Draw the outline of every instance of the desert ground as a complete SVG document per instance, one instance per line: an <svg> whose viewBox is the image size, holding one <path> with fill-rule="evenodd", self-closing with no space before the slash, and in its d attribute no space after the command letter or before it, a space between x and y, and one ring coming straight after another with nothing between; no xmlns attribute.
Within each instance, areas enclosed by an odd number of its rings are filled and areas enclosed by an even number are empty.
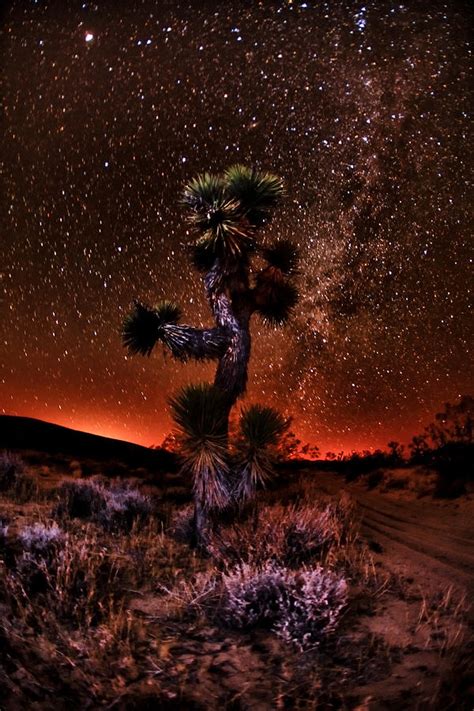
<svg viewBox="0 0 474 711"><path fill-rule="evenodd" d="M20 472L15 486L5 487L0 499L0 609L0 709L262 709L471 709L473 701L472 635L473 619L469 603L474 589L473 519L474 495L470 492L453 500L434 499L430 489L430 474L416 469L383 471L375 488L363 477L349 484L342 475L313 465L281 470L277 480L260 496L258 510L241 511L237 520L221 519L210 528L207 548L197 550L190 545L191 497L190 484L176 473L150 472L121 464L26 452L10 454ZM316 574L326 608L306 607L302 595ZM279 584L286 601L285 617L272 596Z"/></svg>
<svg viewBox="0 0 474 711"><path fill-rule="evenodd" d="M425 585L428 580L433 587L452 584L468 591L470 595L474 595L474 497L469 496L450 501L435 499L428 495L420 499L416 487L395 489L381 493L368 491L364 482L348 485L338 476L333 473L319 472L317 476L318 486L323 493L336 494L345 486L358 505L362 519L362 531L367 539L377 541L385 550L385 564L395 572L404 572L408 575L422 572ZM425 479L430 477L414 470L396 469L391 472L391 481L404 480L415 483L417 476Z"/></svg>

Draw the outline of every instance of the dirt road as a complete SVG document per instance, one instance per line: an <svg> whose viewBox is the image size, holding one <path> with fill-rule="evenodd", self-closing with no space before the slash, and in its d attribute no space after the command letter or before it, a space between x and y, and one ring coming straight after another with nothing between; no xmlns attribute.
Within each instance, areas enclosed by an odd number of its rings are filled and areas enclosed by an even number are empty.
<svg viewBox="0 0 474 711"><path fill-rule="evenodd" d="M428 583L451 583L466 590L474 597L474 502L465 500L442 502L426 498L415 500L396 498L397 494L385 494L377 492L369 492L360 484L347 485L350 494L358 503L362 516L362 531L367 538L381 545L389 566L408 575L417 572L417 578ZM320 472L321 488L329 493L335 493L347 486L340 475Z"/></svg>

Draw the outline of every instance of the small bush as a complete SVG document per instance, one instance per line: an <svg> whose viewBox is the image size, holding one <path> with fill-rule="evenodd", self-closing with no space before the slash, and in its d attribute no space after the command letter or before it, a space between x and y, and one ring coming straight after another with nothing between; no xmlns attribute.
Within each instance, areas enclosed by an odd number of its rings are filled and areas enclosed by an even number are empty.
<svg viewBox="0 0 474 711"><path fill-rule="evenodd" d="M64 540L64 533L57 524L53 522L50 526L43 523L36 523L23 528L19 535L19 539L24 549L28 552L34 554L45 555L58 548Z"/></svg>
<svg viewBox="0 0 474 711"><path fill-rule="evenodd" d="M136 489L126 489L109 489L106 496L105 507L100 510L97 518L99 523L105 528L109 530L131 530L133 525L137 523L144 523L152 512L152 507L150 498L144 495Z"/></svg>
<svg viewBox="0 0 474 711"><path fill-rule="evenodd" d="M4 450L0 455L0 491L5 493L12 498L20 503L25 502L35 497L38 492L38 486L36 480L27 475L25 463L18 455Z"/></svg>
<svg viewBox="0 0 474 711"><path fill-rule="evenodd" d="M245 564L231 572L222 576L224 592L222 607L222 616L227 625L240 629L261 626L272 629L283 640L294 645L301 650L317 646L336 628L341 612L347 601L347 585L344 579L320 567L293 571L273 563L267 563L264 567L260 568Z"/></svg>
<svg viewBox="0 0 474 711"><path fill-rule="evenodd" d="M319 567L318 568L293 574L293 579L286 590L285 604L275 626L275 630L278 636L288 643L292 643L301 650L311 647L316 647L336 629L341 613L347 602L347 584L345 579Z"/></svg>
<svg viewBox="0 0 474 711"><path fill-rule="evenodd" d="M59 495L60 501L53 513L59 516L68 516L72 518L87 519L96 519L105 507L107 498L107 491L104 486L94 480L90 481L82 479L78 479L73 481L64 481L59 490Z"/></svg>
<svg viewBox="0 0 474 711"><path fill-rule="evenodd" d="M6 542L8 533L9 525L8 519L0 518L0 549L5 547Z"/></svg>
<svg viewBox="0 0 474 711"><path fill-rule="evenodd" d="M452 472L448 472L448 476L444 471L438 471L434 490L433 494L435 498L454 499L466 494L466 485L463 479L452 474Z"/></svg>
<svg viewBox="0 0 474 711"><path fill-rule="evenodd" d="M312 504L305 502L288 506L279 505L266 507L259 512L258 523L248 521L222 529L219 533L213 531L210 537L209 552L218 559L231 564L247 563L257 565L264 565L269 560L278 562L285 566L296 567L303 562L313 559L322 560L327 556L331 549L338 546L347 539L354 526L354 507L349 497L342 497L338 500Z"/></svg>
<svg viewBox="0 0 474 711"><path fill-rule="evenodd" d="M320 556L332 545L341 541L343 533L343 523L336 506L330 503L324 509L317 511L311 506L292 507L288 509L286 524L285 545L284 557L289 564L297 564L318 555Z"/></svg>
<svg viewBox="0 0 474 711"><path fill-rule="evenodd" d="M16 559L16 570L25 591L31 594L35 594L46 591L50 583L51 575L55 572L58 562L57 557L59 550L65 541L64 533L55 523L48 525L41 523L36 523L23 528L18 537L23 553Z"/></svg>
<svg viewBox="0 0 474 711"><path fill-rule="evenodd" d="M193 521L194 517L194 509L192 505L188 505L177 510L173 515L169 533L177 540L184 543L191 543L195 535L194 525Z"/></svg>
<svg viewBox="0 0 474 711"><path fill-rule="evenodd" d="M69 467L71 471L72 476L76 478L80 478L83 474L81 463L77 460L73 460L69 463Z"/></svg>
<svg viewBox="0 0 474 711"><path fill-rule="evenodd" d="M95 625L118 609L119 599L123 594L122 590L133 574L131 559L108 550L101 542L96 532L86 529L65 533L54 525L49 526L39 523L24 529L19 537L25 548L16 558L15 565L8 573L4 582L12 606L21 617L41 616L43 610L75 627Z"/></svg>
<svg viewBox="0 0 474 711"><path fill-rule="evenodd" d="M230 626L240 629L247 629L255 626L272 627L279 618L280 612L284 605L285 588L288 584L289 571L269 562L261 570L249 564L244 564L228 574L223 574L224 598L222 612L223 619Z"/></svg>
<svg viewBox="0 0 474 711"><path fill-rule="evenodd" d="M25 465L21 457L11 452L3 451L0 455L0 491L8 491L14 486L17 479L25 473Z"/></svg>
<svg viewBox="0 0 474 711"><path fill-rule="evenodd" d="M203 617L207 613L212 617L217 609L221 593L220 576L213 571L208 570L195 573L186 579L179 579L172 585L171 589L158 582L158 591L163 594L158 614L162 619L170 618L177 619Z"/></svg>
<svg viewBox="0 0 474 711"><path fill-rule="evenodd" d="M391 491L409 489L410 485L410 481L409 477L405 477L397 476L392 475L387 478L384 484L383 491Z"/></svg>
<svg viewBox="0 0 474 711"><path fill-rule="evenodd" d="M384 471L377 469L367 475L367 487L370 491L375 488L384 481Z"/></svg>
<svg viewBox="0 0 474 711"><path fill-rule="evenodd" d="M467 492L467 486L474 481L474 446L473 442L453 441L449 440L429 452L430 463L437 475L437 479L434 493L434 497L453 499L463 495Z"/></svg>
<svg viewBox="0 0 474 711"><path fill-rule="evenodd" d="M59 491L60 501L53 513L60 516L66 515L72 518L78 518L92 521L101 525L108 530L121 530L130 531L135 522L143 523L152 511L151 499L136 489L124 487L107 487L97 481L79 480L64 482Z"/></svg>

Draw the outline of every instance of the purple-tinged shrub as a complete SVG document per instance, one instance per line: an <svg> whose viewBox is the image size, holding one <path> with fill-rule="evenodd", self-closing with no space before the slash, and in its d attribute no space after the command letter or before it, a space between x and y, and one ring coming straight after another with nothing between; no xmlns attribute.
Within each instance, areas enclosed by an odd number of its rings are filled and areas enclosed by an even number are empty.
<svg viewBox="0 0 474 711"><path fill-rule="evenodd" d="M38 522L27 526L20 531L18 538L22 551L16 560L16 569L21 578L24 589L30 593L44 592L50 585L51 574L56 569L61 551L66 541L66 536L64 532L55 522L48 524Z"/></svg>
<svg viewBox="0 0 474 711"><path fill-rule="evenodd" d="M246 629L256 626L273 627L277 620L284 605L285 589L288 583L289 571L270 562L260 569L248 564L243 564L229 573L223 574L222 579L224 590L222 617L229 626L241 629Z"/></svg>
<svg viewBox="0 0 474 711"><path fill-rule="evenodd" d="M254 522L248 521L221 529L211 535L208 547L210 554L228 564L245 563L262 566L268 561L275 561L285 566L296 567L303 562L311 560L322 560L332 549L347 540L354 523L354 509L350 498L342 497L338 500L313 503L304 502L288 506L279 505L266 507L260 510L258 517L257 536Z"/></svg>
<svg viewBox="0 0 474 711"><path fill-rule="evenodd" d="M97 519L101 512L106 507L107 495L107 490L103 485L96 481L92 480L76 479L75 481L64 481L59 490L59 494L60 500L53 513L60 516L68 516L72 518L87 519Z"/></svg>
<svg viewBox="0 0 474 711"><path fill-rule="evenodd" d="M54 522L50 525L38 522L31 525L25 526L20 532L18 537L24 550L32 554L45 556L58 549L64 541L64 533L60 527Z"/></svg>
<svg viewBox="0 0 474 711"><path fill-rule="evenodd" d="M20 503L28 501L38 493L38 485L34 478L27 474L25 462L15 453L4 451L0 454L0 492L3 492Z"/></svg>
<svg viewBox="0 0 474 711"><path fill-rule="evenodd" d="M342 611L347 601L347 585L343 577L319 567L294 571L273 563L268 563L260 568L245 564L222 576L223 587L222 618L229 626L242 629L260 626L272 629L283 640L294 645L301 650L317 646L335 630Z"/></svg>
<svg viewBox="0 0 474 711"><path fill-rule="evenodd" d="M134 524L139 523L143 523L152 514L152 506L150 498L142 494L139 490L130 488L112 488L107 490L105 507L100 510L97 519L100 524L105 528L109 530L131 530Z"/></svg>
<svg viewBox="0 0 474 711"><path fill-rule="evenodd" d="M60 501L55 510L56 515L89 520L98 523L108 530L130 530L135 522L143 522L152 512L151 500L136 489L125 487L107 487L98 481L78 480L64 482L59 491Z"/></svg>
<svg viewBox="0 0 474 711"><path fill-rule="evenodd" d="M293 577L285 590L286 594L280 616L277 620L274 628L277 635L285 641L293 644L301 650L317 646L335 630L339 621L341 613L347 602L347 584L344 578L322 568L323 567L292 573Z"/></svg>

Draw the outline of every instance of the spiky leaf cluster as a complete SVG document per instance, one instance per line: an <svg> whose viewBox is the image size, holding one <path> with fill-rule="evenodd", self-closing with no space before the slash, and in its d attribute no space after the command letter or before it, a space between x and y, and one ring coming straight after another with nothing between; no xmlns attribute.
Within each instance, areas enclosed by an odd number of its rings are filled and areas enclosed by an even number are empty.
<svg viewBox="0 0 474 711"><path fill-rule="evenodd" d="M187 385L176 395L169 400L173 417L178 427L178 438L182 447L183 459L183 469L192 474L195 497L205 509L222 508L228 503L229 497L227 475L229 470L227 458L227 418L228 410L224 394L215 386L205 383Z"/></svg>
<svg viewBox="0 0 474 711"><path fill-rule="evenodd" d="M183 203L190 209L189 222L199 231L201 236L193 247L192 258L194 264L199 270L208 271L218 257L223 260L238 260L244 258L254 248L254 230L269 218L272 210L283 192L282 180L276 176L240 165L233 165L221 176L205 173L198 176L184 187Z"/></svg>
<svg viewBox="0 0 474 711"><path fill-rule="evenodd" d="M207 172L199 175L188 183L185 187L183 195L183 203L189 207L197 213L205 213L214 205L221 202L224 198L224 194L225 188L223 179L219 176Z"/></svg>
<svg viewBox="0 0 474 711"><path fill-rule="evenodd" d="M185 386L174 396L169 400L175 422L179 426L181 440L191 448L200 446L201 442L208 439L226 440L227 428L227 408L224 395L221 390L208 383L198 383Z"/></svg>
<svg viewBox="0 0 474 711"><path fill-rule="evenodd" d="M182 314L181 309L177 303L167 300L163 300L156 305L154 309L160 321L161 325L170 324L174 324L178 323L181 318Z"/></svg>
<svg viewBox="0 0 474 711"><path fill-rule="evenodd" d="M235 490L235 498L240 501L252 498L259 486L265 486L266 482L270 479L273 472L273 463L269 448L277 444L282 435L289 426L289 420L285 419L282 414L273 408L255 404L242 411L240 422L240 438L238 444L238 462L239 476Z"/></svg>
<svg viewBox="0 0 474 711"><path fill-rule="evenodd" d="M254 297L256 310L268 324L275 326L279 326L283 325L288 321L299 298L298 291L294 283L277 267L270 266L260 271L256 278L256 283L254 291Z"/></svg>
<svg viewBox="0 0 474 711"><path fill-rule="evenodd" d="M268 172L260 171L241 164L237 164L228 168L224 175L228 194L241 205L246 217L250 224L258 227L270 217L272 209L276 206L283 193L283 182L279 177Z"/></svg>
<svg viewBox="0 0 474 711"><path fill-rule="evenodd" d="M133 310L125 317L122 328L122 340L124 344L132 354L150 355L156 343L160 337L160 333L163 327L168 324L176 324L182 314L179 306L169 301L164 301L160 303L153 308L139 302L135 301Z"/></svg>
<svg viewBox="0 0 474 711"><path fill-rule="evenodd" d="M123 343L132 354L150 355L158 339L158 331L160 322L155 310L137 301L132 311L125 317L122 328L122 339Z"/></svg>
<svg viewBox="0 0 474 711"><path fill-rule="evenodd" d="M258 404L254 404L242 410L240 422L240 431L249 450L260 450L277 444L281 436L289 426L289 421L279 412L276 409Z"/></svg>
<svg viewBox="0 0 474 711"><path fill-rule="evenodd" d="M276 241L271 245L262 249L262 255L269 265L278 269L286 276L296 274L299 255L299 251L297 245L290 240L282 239Z"/></svg>

